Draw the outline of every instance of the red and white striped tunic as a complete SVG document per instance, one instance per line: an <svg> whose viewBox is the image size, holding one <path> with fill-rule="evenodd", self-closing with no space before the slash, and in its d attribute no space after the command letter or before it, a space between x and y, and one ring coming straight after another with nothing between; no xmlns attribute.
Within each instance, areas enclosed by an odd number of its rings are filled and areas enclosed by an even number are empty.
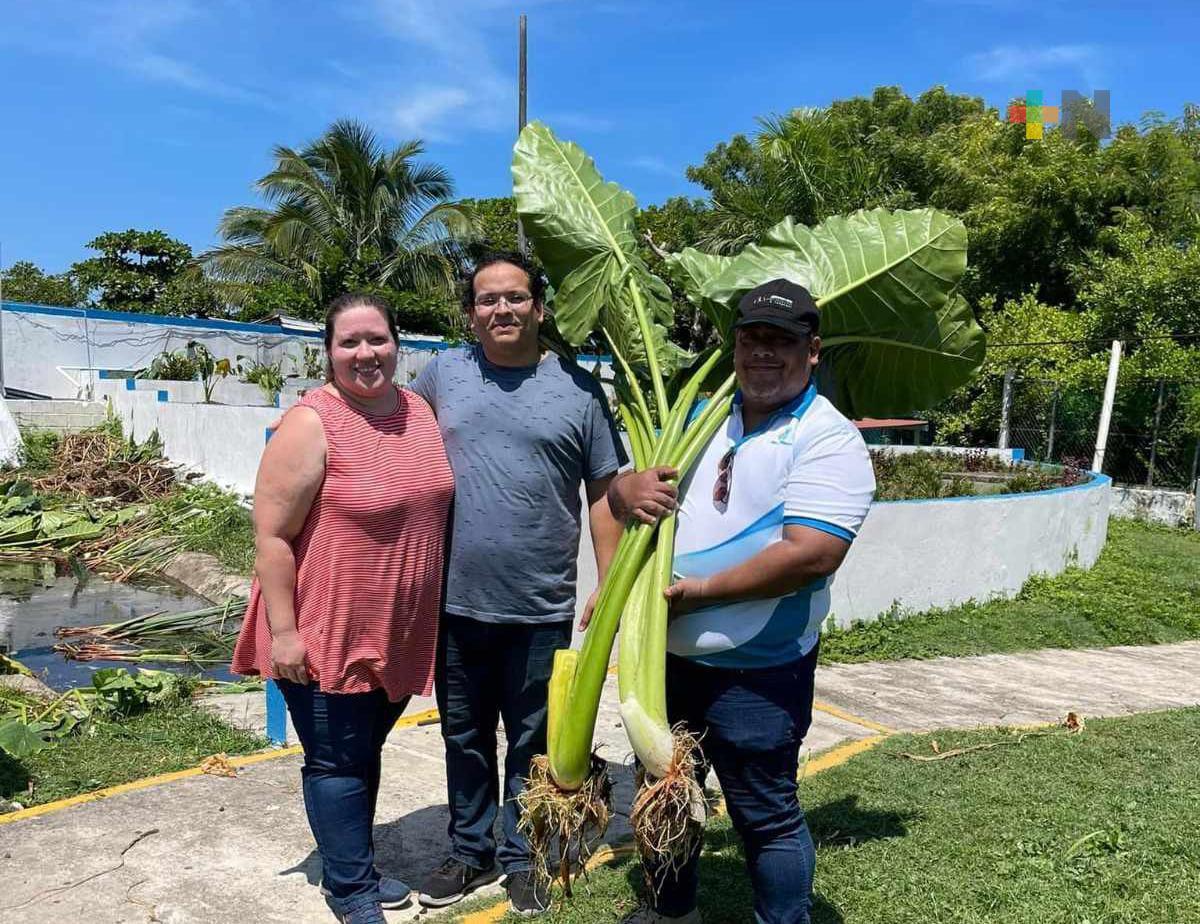
<svg viewBox="0 0 1200 924"><path fill-rule="evenodd" d="M437 424L429 407L413 393L400 389L398 410L388 416L369 416L323 388L310 391L298 404L315 409L324 429L327 447L324 481L293 547L297 566L295 605L298 632L306 645L309 674L324 692L359 693L383 687L392 702L411 694L427 695L431 692L442 587L447 519L454 483ZM271 635L264 601L256 578L232 663L233 672L274 677L271 668Z"/></svg>

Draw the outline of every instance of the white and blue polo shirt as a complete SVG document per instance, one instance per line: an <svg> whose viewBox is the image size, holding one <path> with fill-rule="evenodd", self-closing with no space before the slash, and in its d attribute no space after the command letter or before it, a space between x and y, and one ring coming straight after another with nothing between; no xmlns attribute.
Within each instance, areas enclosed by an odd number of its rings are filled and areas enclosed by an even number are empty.
<svg viewBox="0 0 1200 924"><path fill-rule="evenodd" d="M726 425L715 434L682 486L675 547L674 570L679 577L706 577L745 561L782 537L784 525L797 524L821 530L852 542L869 509L876 483L868 450L857 428L810 384L798 397L775 413L767 423L750 434L744 433L739 393ZM668 651L708 665L731 668L762 668L788 663L808 654L817 642L820 628L829 611L829 576L782 597L751 599L704 607L670 621ZM730 489L726 505L718 505L712 497L721 458L734 448Z"/></svg>

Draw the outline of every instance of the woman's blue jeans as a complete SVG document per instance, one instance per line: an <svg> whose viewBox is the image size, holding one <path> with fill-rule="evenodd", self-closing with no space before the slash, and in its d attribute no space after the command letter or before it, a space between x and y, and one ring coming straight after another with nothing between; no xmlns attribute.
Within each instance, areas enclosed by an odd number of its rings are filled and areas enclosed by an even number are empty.
<svg viewBox="0 0 1200 924"><path fill-rule="evenodd" d="M385 738L409 701L390 702L382 688L367 693L345 694L321 692L313 682L303 686L283 679L277 680L305 754L302 775L304 800L310 826L322 861L323 883L335 908L344 914L378 900L379 873L375 870L372 828L380 779L381 751Z"/></svg>
<svg viewBox="0 0 1200 924"><path fill-rule="evenodd" d="M782 666L751 670L716 668L668 655L666 685L670 723L685 722L692 733L700 737L705 760L716 771L731 821L743 841L745 858L754 892L755 924L809 924L815 849L798 797L798 751L811 723L817 649L802 659ZM654 909L667 916L683 916L696 907L700 846L675 876L667 870L647 870L657 891ZM708 766L699 769L702 781Z"/></svg>

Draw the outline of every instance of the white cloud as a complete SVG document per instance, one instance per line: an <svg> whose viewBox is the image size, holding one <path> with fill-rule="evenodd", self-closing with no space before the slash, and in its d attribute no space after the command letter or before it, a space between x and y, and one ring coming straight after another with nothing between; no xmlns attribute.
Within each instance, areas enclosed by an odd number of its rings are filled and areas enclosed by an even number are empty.
<svg viewBox="0 0 1200 924"><path fill-rule="evenodd" d="M1084 44L1062 44L1042 47L1023 47L1012 45L997 46L987 51L971 55L966 61L976 79L997 82L1036 78L1052 70L1074 70L1085 80L1089 88L1094 88L1100 80L1103 50L1100 46Z"/></svg>
<svg viewBox="0 0 1200 924"><path fill-rule="evenodd" d="M206 15L205 10L190 0L157 0L152 4L126 0L116 0L102 5L64 0L45 0L41 3L20 5L5 16L5 33L1 41L43 54L53 54L84 59L138 76L150 81L178 87L192 92L233 101L267 105L266 97L209 74L193 63L165 52L162 47L168 40Z"/></svg>
<svg viewBox="0 0 1200 924"><path fill-rule="evenodd" d="M660 157L652 155L645 155L630 159L627 163L631 166L651 173L678 178L682 176L682 171L670 165Z"/></svg>
<svg viewBox="0 0 1200 924"><path fill-rule="evenodd" d="M437 83L421 82L383 112L397 134L445 140L472 131L516 130L516 74L503 71L496 63L496 37L502 35L506 43L503 54L516 58L516 3L500 0L375 0L374 17L387 33L416 52L419 57L413 59L413 73L438 75ZM510 29L500 30L499 16L512 21Z"/></svg>

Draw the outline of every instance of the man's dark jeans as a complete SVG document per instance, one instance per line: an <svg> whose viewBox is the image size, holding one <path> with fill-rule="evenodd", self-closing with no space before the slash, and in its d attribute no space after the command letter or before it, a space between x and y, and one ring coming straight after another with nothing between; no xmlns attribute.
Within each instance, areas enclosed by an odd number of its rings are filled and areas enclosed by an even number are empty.
<svg viewBox="0 0 1200 924"><path fill-rule="evenodd" d="M703 754L718 776L731 821L741 837L755 897L756 924L808 924L815 853L813 843L797 795L798 751L811 722L817 650L788 665L754 670L735 670L709 667L668 655L667 676L668 712L672 725L683 720L693 734L702 735ZM699 847L676 876L664 870L650 872L660 884L654 910L669 916L682 916L696 907Z"/></svg>
<svg viewBox="0 0 1200 924"><path fill-rule="evenodd" d="M382 689L358 694L323 693L313 683L303 685L280 679L278 683L304 751L302 774L304 800L310 826L322 860L323 882L336 909L344 914L378 899L379 875L375 869L372 828L380 780L381 749L388 733L409 701L390 702Z"/></svg>
<svg viewBox="0 0 1200 924"><path fill-rule="evenodd" d="M448 828L453 857L477 869L490 869L497 860L507 875L530 868L529 846L517 829L519 810L516 799L522 790L532 757L545 752L548 684L555 650L571 644L571 621L542 624L490 623L452 614L443 614L439 639L436 693L445 744L450 816ZM498 850L492 830L500 801L496 730L502 717L507 739L503 789L502 840Z"/></svg>

